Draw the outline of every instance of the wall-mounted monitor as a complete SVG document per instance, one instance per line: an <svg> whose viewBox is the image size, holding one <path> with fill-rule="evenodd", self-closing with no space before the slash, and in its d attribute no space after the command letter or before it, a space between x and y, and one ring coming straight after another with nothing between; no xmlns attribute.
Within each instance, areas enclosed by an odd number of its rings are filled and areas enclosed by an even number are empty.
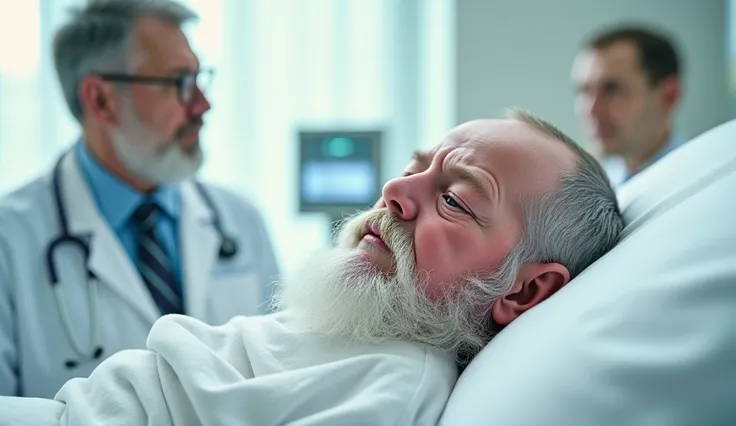
<svg viewBox="0 0 736 426"><path fill-rule="evenodd" d="M381 153L382 131L353 131L327 130L325 131L300 131L298 135L299 153L298 176L299 210L303 212L318 212L325 213L333 217L338 217L371 207L379 198L382 184L380 159Z"/></svg>

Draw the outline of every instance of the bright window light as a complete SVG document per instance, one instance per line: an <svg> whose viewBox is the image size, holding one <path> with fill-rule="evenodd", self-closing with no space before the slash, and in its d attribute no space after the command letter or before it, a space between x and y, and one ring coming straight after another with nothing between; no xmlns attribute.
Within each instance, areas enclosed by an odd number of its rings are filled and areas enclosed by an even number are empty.
<svg viewBox="0 0 736 426"><path fill-rule="evenodd" d="M40 53L40 15L39 0L0 0L0 74L4 77L14 77L27 78L33 76L37 72Z"/></svg>

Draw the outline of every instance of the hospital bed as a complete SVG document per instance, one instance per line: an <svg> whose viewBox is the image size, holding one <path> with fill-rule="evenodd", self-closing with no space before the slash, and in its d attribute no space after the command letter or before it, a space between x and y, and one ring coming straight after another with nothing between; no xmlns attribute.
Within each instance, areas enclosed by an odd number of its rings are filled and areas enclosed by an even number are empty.
<svg viewBox="0 0 736 426"><path fill-rule="evenodd" d="M461 375L440 423L444 426L705 426L736 425L736 119L700 135L630 181L618 194L626 224L622 242L557 294L511 324L488 345Z"/></svg>

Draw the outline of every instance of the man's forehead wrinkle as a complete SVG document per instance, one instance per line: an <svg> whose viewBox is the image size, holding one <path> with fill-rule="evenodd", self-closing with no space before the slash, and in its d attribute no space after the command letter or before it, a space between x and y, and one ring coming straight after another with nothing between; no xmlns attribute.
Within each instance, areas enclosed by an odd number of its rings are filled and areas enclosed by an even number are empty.
<svg viewBox="0 0 736 426"><path fill-rule="evenodd" d="M456 147L449 151L444 161L447 166L457 166L459 165L474 166L484 159L480 157L481 152L468 144Z"/></svg>
<svg viewBox="0 0 736 426"><path fill-rule="evenodd" d="M534 146L539 143L539 139L549 139L544 135L524 123L514 120L481 119L466 124L457 128L442 142L429 152L433 156L439 152L449 149L468 148L474 151L475 156L482 155L483 159L476 156L473 161L488 160L491 155L495 156L503 152L516 152L530 146Z"/></svg>
<svg viewBox="0 0 736 426"><path fill-rule="evenodd" d="M431 153L435 154L439 151L446 148L459 146L465 144L468 138L467 135L467 131L463 129L457 129L449 134L443 141L430 151Z"/></svg>

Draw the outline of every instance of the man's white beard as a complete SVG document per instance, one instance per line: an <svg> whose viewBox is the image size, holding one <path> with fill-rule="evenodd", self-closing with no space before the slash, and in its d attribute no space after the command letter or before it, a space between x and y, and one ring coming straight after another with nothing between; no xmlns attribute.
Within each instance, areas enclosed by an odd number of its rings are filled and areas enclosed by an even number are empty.
<svg viewBox="0 0 736 426"><path fill-rule="evenodd" d="M160 144L160 136L152 129L139 119L132 106L132 101L125 99L120 126L111 134L113 147L119 159L128 170L143 179L155 184L175 183L191 177L197 172L203 161L203 155L198 143L191 152L185 152L181 146L181 142L178 137L167 143L165 149L158 148Z"/></svg>
<svg viewBox="0 0 736 426"><path fill-rule="evenodd" d="M370 342L393 340L415 341L440 348L454 354L475 355L491 338L489 309L492 301L505 294L512 286L518 270L518 257L515 251L492 273L482 277L460 277L457 283L441 283L446 290L443 297L433 301L425 296L426 278L417 276L412 238L397 219L385 210L372 210L359 215L346 222L339 234L337 247L315 255L289 279L278 286L274 302L275 309L289 311L293 323L310 331ZM361 239L366 223L377 223L383 240L393 253L394 267L392 275L380 271L355 248Z"/></svg>

